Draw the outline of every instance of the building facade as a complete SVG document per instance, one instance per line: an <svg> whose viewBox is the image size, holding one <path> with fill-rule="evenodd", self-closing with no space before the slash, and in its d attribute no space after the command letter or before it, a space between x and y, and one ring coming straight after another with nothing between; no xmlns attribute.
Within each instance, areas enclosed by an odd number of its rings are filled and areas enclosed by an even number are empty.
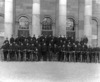
<svg viewBox="0 0 100 82"><path fill-rule="evenodd" d="M32 36L35 34L37 36L42 34L47 35L60 36L58 35L74 36L77 40L81 40L85 35L87 37L89 41L89 45L98 46L100 46L100 1L98 0L0 0L0 42L2 42L6 37L10 38L13 35L15 37L22 35L26 36L30 35Z"/></svg>

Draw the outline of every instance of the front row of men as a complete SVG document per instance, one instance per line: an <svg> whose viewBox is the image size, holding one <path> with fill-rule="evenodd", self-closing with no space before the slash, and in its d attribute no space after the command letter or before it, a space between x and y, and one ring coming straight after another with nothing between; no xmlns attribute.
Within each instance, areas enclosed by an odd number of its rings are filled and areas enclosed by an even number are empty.
<svg viewBox="0 0 100 82"><path fill-rule="evenodd" d="M17 44L16 42L11 43L7 42L5 43L4 43L2 47L4 56L4 60L7 61L61 61L76 62L99 62L99 58L100 52L99 54L100 48L96 47L97 48L87 47L86 43L85 43L82 45L79 44L81 43L75 44L76 43L71 44L69 41L68 44L57 45L57 44L52 45L50 42L48 46L46 43L43 43L42 45L39 43L35 44L31 44L31 46L29 43L25 44L21 43Z"/></svg>

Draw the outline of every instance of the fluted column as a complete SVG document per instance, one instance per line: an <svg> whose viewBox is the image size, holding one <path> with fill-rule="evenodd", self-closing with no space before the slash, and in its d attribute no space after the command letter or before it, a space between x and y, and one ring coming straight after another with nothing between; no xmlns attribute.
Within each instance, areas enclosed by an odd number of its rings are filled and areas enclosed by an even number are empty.
<svg viewBox="0 0 100 82"><path fill-rule="evenodd" d="M5 19L4 17L5 29L5 39L6 37L9 38L12 36L13 32L13 1L15 0L5 0L5 15L4 13L5 17L4 15Z"/></svg>
<svg viewBox="0 0 100 82"><path fill-rule="evenodd" d="M92 43L92 0L85 0L85 14L84 25L85 23L84 28L84 34L88 39L88 45L90 45L91 47Z"/></svg>
<svg viewBox="0 0 100 82"><path fill-rule="evenodd" d="M40 0L33 0L33 7L32 16L33 14L32 19L32 35L34 35L35 33L36 37L40 35L41 34L40 21Z"/></svg>
<svg viewBox="0 0 100 82"><path fill-rule="evenodd" d="M66 28L67 16L67 0L59 0L59 24L58 28L59 32L58 30L59 34L60 35L66 35Z"/></svg>

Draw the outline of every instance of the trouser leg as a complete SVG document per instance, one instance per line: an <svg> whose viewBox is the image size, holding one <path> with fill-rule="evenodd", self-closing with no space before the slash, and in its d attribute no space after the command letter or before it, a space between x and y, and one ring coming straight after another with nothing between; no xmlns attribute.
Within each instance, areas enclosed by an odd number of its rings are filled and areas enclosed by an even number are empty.
<svg viewBox="0 0 100 82"><path fill-rule="evenodd" d="M24 54L21 50L20 54L21 58L21 61L25 60L24 59Z"/></svg>
<svg viewBox="0 0 100 82"><path fill-rule="evenodd" d="M67 60L69 63L69 53L67 51L66 58L67 56Z"/></svg>
<svg viewBox="0 0 100 82"><path fill-rule="evenodd" d="M62 52L61 57L61 61L65 60L64 59L64 52Z"/></svg>
<svg viewBox="0 0 100 82"><path fill-rule="evenodd" d="M17 62L19 58L19 53L20 52L16 51L16 58Z"/></svg>
<svg viewBox="0 0 100 82"><path fill-rule="evenodd" d="M3 51L4 57L4 61L8 60L7 59L8 52L7 51Z"/></svg>
<svg viewBox="0 0 100 82"><path fill-rule="evenodd" d="M26 60L29 61L30 59L30 52L28 51L26 51Z"/></svg>
<svg viewBox="0 0 100 82"><path fill-rule="evenodd" d="M59 52L58 55L58 61L61 61L61 52Z"/></svg>
<svg viewBox="0 0 100 82"><path fill-rule="evenodd" d="M38 53L38 61L42 60L41 59L41 53Z"/></svg>

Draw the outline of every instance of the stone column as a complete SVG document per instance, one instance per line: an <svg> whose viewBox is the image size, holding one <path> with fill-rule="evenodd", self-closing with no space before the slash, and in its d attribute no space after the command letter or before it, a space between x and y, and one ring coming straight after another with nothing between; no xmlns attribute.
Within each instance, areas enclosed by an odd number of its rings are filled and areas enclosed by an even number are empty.
<svg viewBox="0 0 100 82"><path fill-rule="evenodd" d="M66 35L66 24L67 20L66 22L67 18L67 0L59 0L59 25L57 29L59 30L58 33L59 31L59 35Z"/></svg>
<svg viewBox="0 0 100 82"><path fill-rule="evenodd" d="M5 17L4 15L5 19L4 17L5 29L5 39L7 36L8 39L12 36L13 32L13 1L15 0L5 0L5 15L4 13Z"/></svg>
<svg viewBox="0 0 100 82"><path fill-rule="evenodd" d="M35 33L36 37L40 35L41 35L40 21L40 0L33 0L33 7L32 16L33 14L32 19L32 37Z"/></svg>
<svg viewBox="0 0 100 82"><path fill-rule="evenodd" d="M84 34L88 39L88 45L90 45L91 47L92 43L92 0L85 0L85 14L84 18L85 16L84 22L85 26L84 24Z"/></svg>

